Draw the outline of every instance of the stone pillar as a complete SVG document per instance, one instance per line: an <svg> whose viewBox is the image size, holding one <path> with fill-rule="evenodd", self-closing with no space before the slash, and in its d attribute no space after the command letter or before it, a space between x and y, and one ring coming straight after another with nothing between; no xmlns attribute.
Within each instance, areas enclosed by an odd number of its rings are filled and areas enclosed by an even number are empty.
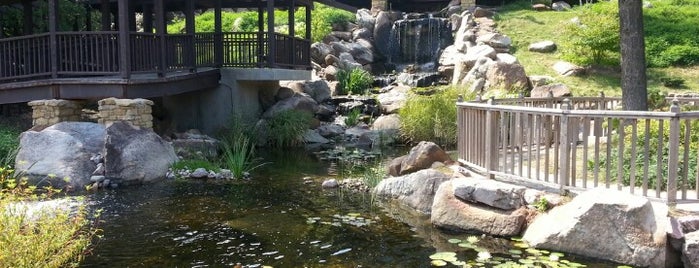
<svg viewBox="0 0 699 268"><path fill-rule="evenodd" d="M468 9L476 6L476 1L474 0L461 0L461 4L462 10L466 10Z"/></svg>
<svg viewBox="0 0 699 268"><path fill-rule="evenodd" d="M51 99L53 100L38 100L29 102L28 104L32 109L32 126L50 126L57 123L65 121L80 121L81 117L82 103L81 101L64 100Z"/></svg>
<svg viewBox="0 0 699 268"><path fill-rule="evenodd" d="M126 99L109 98L98 101L99 118L98 123L108 126L117 121L125 121L134 126L145 129L152 129L153 125L152 109L153 101L145 99Z"/></svg>
<svg viewBox="0 0 699 268"><path fill-rule="evenodd" d="M372 0L371 7L371 11L375 12L384 11L388 10L388 0Z"/></svg>

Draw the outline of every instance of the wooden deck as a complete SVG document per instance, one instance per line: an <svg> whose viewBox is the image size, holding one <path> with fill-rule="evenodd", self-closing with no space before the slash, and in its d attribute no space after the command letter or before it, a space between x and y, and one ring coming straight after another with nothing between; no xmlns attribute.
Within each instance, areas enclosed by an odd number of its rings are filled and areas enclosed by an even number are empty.
<svg viewBox="0 0 699 268"><path fill-rule="evenodd" d="M128 35L128 50L122 50L119 32L97 32L61 32L54 35L42 34L0 39L0 104L25 102L33 100L58 98L69 99L91 99L109 97L132 98L144 98L171 95L200 90L217 86L220 74L219 68L257 68L310 69L310 40L275 33L271 36L264 32L239 32L160 35L150 33L132 32ZM121 56L126 51L126 57Z"/></svg>

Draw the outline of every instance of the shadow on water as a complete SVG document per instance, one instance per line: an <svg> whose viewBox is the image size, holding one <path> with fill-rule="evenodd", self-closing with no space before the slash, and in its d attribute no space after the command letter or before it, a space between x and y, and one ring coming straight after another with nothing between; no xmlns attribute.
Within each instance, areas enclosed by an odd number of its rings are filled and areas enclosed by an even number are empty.
<svg viewBox="0 0 699 268"><path fill-rule="evenodd" d="M255 171L250 182L227 182L184 180L167 181L156 184L97 193L90 197L95 208L104 208L102 219L103 238L80 266L85 267L228 267L238 263L252 267L272 266L277 267L430 267L429 256L437 250L455 250L454 246L445 242L452 236L433 229L425 216L409 214L392 209L386 211L377 207L369 195L320 189L320 183L328 177L329 164L317 161L311 154L301 151L286 150L266 153L263 158L270 163Z"/></svg>

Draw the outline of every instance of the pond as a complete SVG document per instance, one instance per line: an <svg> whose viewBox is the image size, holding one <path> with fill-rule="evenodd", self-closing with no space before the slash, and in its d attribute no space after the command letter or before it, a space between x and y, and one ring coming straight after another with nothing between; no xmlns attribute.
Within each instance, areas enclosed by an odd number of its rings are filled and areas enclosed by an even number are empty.
<svg viewBox="0 0 699 268"><path fill-rule="evenodd" d="M430 256L439 251L455 252L458 261L474 260L481 256L474 248L492 253L488 267L507 260L526 259L527 253L516 249L516 241L465 234L448 234L432 228L427 217L413 214L389 204L380 205L368 194L353 193L345 190L321 190L320 183L336 172L330 164L316 160L311 154L301 151L288 150L264 156L268 164L255 171L250 182L230 182L175 180L138 187L132 187L97 193L90 197L94 208L104 208L99 227L105 231L89 256L81 263L81 267L231 267L239 263L247 267L431 267ZM594 267L616 267L610 264L564 256L566 260L582 262ZM543 254L529 252L531 256Z"/></svg>

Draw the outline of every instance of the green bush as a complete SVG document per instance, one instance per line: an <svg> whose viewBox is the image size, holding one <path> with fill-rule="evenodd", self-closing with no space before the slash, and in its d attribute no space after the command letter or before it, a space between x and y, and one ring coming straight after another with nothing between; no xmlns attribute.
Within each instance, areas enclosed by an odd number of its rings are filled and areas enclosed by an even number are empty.
<svg viewBox="0 0 699 268"><path fill-rule="evenodd" d="M465 89L450 87L438 90L434 95L429 96L417 95L410 95L404 107L400 109L399 114L401 118L401 133L405 139L413 143L421 141L432 141L444 146L451 146L456 144L457 137L456 114L456 102L459 95L463 95L465 99L473 99L473 94Z"/></svg>
<svg viewBox="0 0 699 268"><path fill-rule="evenodd" d="M350 94L357 94L364 95L371 86L373 82L373 76L365 70L358 68L354 68L347 70L343 69L338 71L337 78L339 83L338 88L341 95Z"/></svg>
<svg viewBox="0 0 699 268"><path fill-rule="evenodd" d="M268 132L268 144L273 147L287 147L296 146L301 143L301 136L308 128L313 116L306 112L293 110L289 110L278 113L268 120L269 127Z"/></svg>
<svg viewBox="0 0 699 268"><path fill-rule="evenodd" d="M580 7L579 12L579 20L580 24L572 23L568 23L564 29L566 38L563 44L563 58L572 62L585 65L592 64L618 64L619 54L619 28L618 7L615 1L609 1Z"/></svg>
<svg viewBox="0 0 699 268"><path fill-rule="evenodd" d="M98 234L99 230L92 225L86 208L82 206L75 212L57 210L42 214L33 214L30 220L27 212L12 206L18 202L46 200L60 191L50 188L44 188L40 190L33 186L28 185L26 179L15 178L13 169L5 167L0 167L0 246L0 263L4 267L77 267L91 244L91 240Z"/></svg>

